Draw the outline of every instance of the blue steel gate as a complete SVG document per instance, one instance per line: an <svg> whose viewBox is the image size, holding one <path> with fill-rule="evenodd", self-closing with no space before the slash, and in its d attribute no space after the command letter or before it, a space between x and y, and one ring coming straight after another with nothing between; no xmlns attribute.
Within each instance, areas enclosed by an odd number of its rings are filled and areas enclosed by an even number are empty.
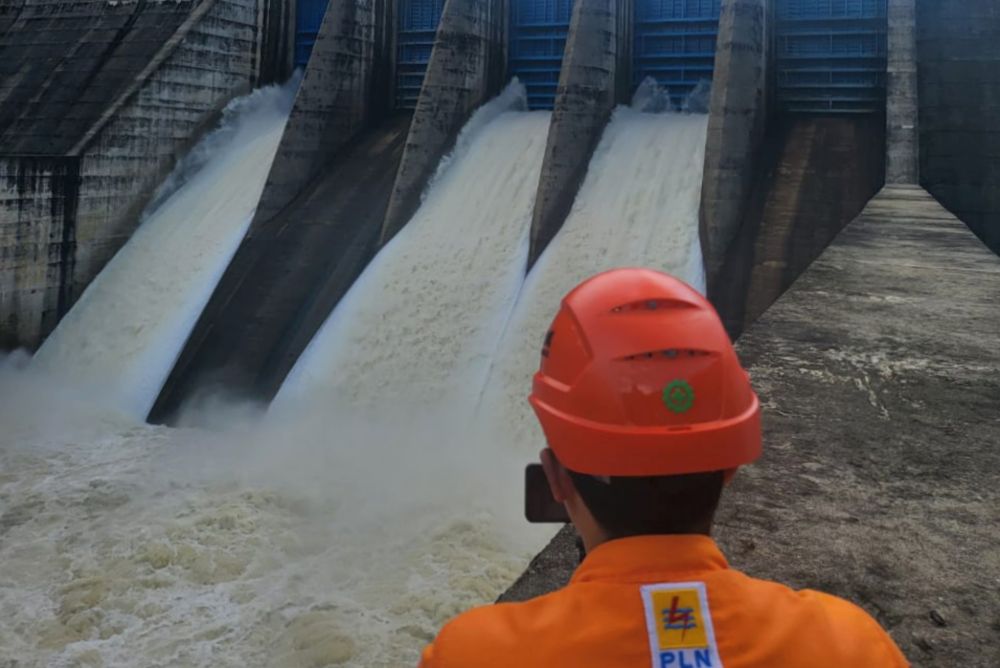
<svg viewBox="0 0 1000 668"><path fill-rule="evenodd" d="M887 23L886 0L777 0L776 49L777 95L780 107L787 111L809 113L825 112L846 113L869 113L884 110L887 48Z"/></svg>
<svg viewBox="0 0 1000 668"><path fill-rule="evenodd" d="M635 19L634 82L637 86L646 77L653 77L659 85L667 89L674 104L680 105L701 81L711 81L713 74L722 0L635 0Z"/></svg>
<svg viewBox="0 0 1000 668"><path fill-rule="evenodd" d="M397 40L395 97L397 109L413 109L416 105L431 54L443 6L445 0L401 0L398 5L399 17Z"/></svg>
<svg viewBox="0 0 1000 668"><path fill-rule="evenodd" d="M509 71L511 76L517 76L526 87L529 107L533 109L553 107L572 11L573 0L511 0L510 11L510 34Z"/></svg>
<svg viewBox="0 0 1000 668"><path fill-rule="evenodd" d="M328 0L297 0L295 19L296 27L294 51L294 63L295 67L305 68L319 32L323 18L327 8Z"/></svg>

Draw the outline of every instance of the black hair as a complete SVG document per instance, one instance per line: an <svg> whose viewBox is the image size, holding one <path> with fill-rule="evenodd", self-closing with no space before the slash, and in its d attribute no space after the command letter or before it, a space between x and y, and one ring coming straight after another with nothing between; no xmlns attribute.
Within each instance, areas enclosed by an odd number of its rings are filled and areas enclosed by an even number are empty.
<svg viewBox="0 0 1000 668"><path fill-rule="evenodd" d="M587 475L569 471L579 496L605 532L612 538L645 535L707 533L709 529L724 486L724 471L655 477L612 477L609 482Z"/></svg>

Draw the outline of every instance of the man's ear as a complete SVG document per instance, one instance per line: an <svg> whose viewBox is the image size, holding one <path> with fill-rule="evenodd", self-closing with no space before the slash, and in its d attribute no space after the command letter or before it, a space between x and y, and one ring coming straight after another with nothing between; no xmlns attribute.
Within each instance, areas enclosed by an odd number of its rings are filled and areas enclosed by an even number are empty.
<svg viewBox="0 0 1000 668"><path fill-rule="evenodd" d="M564 503L576 495L576 491L571 478L554 453L549 447L540 452L540 460L553 496L554 500L560 503Z"/></svg>

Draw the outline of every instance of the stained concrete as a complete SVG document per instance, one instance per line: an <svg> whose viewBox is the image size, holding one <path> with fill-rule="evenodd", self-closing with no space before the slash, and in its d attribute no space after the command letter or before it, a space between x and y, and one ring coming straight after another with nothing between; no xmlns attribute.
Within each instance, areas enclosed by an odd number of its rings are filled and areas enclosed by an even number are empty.
<svg viewBox="0 0 1000 668"><path fill-rule="evenodd" d="M260 73L262 41L267 41L260 25L262 0L223 0L123 3L96 1L27 0L0 38L0 151L7 174L32 174L40 156L74 163L74 169L57 171L63 181L47 181L45 188L15 186L4 189L0 223L0 344L35 348L133 231L143 207L176 160L214 122L223 106L235 96L248 91ZM72 202L57 213L45 212L46 201L62 201L67 193L73 193Z"/></svg>
<svg viewBox="0 0 1000 668"><path fill-rule="evenodd" d="M710 298L720 312L731 336L736 337L780 296L882 187L885 167L885 122L882 116L804 116L786 115L775 118L769 126L761 155L756 162L757 174L749 200L742 209L741 226L709 288Z"/></svg>
<svg viewBox="0 0 1000 668"><path fill-rule="evenodd" d="M440 160L453 145L459 132L474 110L499 91L503 79L505 47L504 4L498 0L447 0L444 5L422 88L417 100L404 153L399 167L381 235L381 243L385 244L406 224L419 207L420 197Z"/></svg>
<svg viewBox="0 0 1000 668"><path fill-rule="evenodd" d="M0 5L0 40L2 40L7 31L16 21L25 3L25 0L9 0ZM2 47L0 47L0 54L2 54Z"/></svg>
<svg viewBox="0 0 1000 668"><path fill-rule="evenodd" d="M921 184L973 229L995 252L1000 253L1000 69L1000 4L993 0L966 0L962 2L943 2L939 0L917 0L917 52L920 107L920 156Z"/></svg>
<svg viewBox="0 0 1000 668"><path fill-rule="evenodd" d="M884 189L800 278L740 339L737 348L762 399L765 453L759 463L743 468L722 501L716 535L733 566L755 576L779 580L797 588L817 588L855 601L882 622L915 666L992 668L1000 663L1000 532L1000 378L1000 353L995 340L1000 327L1000 263L963 225L920 188L896 186ZM514 601L557 588L566 581L577 560L571 534L564 531L504 597Z"/></svg>
<svg viewBox="0 0 1000 668"><path fill-rule="evenodd" d="M717 285L728 252L736 239L743 221L745 206L751 196L767 119L767 17L765 0L724 0L721 11L706 146L700 217L700 234L708 281L711 290Z"/></svg>
<svg viewBox="0 0 1000 668"><path fill-rule="evenodd" d="M558 231L569 212L586 172L590 159L618 99L616 95L622 88L621 81L629 79L629 72L622 69L620 53L626 48L625 35L619 35L620 28L627 23L621 20L621 13L631 12L631 2L618 3L607 0L575 0L547 140L532 219L529 266L533 264Z"/></svg>
<svg viewBox="0 0 1000 668"><path fill-rule="evenodd" d="M334 307L375 254L380 229L407 134L410 117L404 113L382 124L378 129L363 133L322 168L313 183L284 209L282 215L252 229L239 248L195 326L149 417L151 422L173 422L184 404L218 392L234 397L267 401L273 397L298 357Z"/></svg>
<svg viewBox="0 0 1000 668"><path fill-rule="evenodd" d="M0 284L0 348L15 348L23 342L36 339L40 328L51 329L58 319L60 307L66 300L67 273L72 270L71 256L74 246L75 229L73 224L79 181L79 160L75 158L39 156L38 157L0 158L0 266L2 273Z"/></svg>
<svg viewBox="0 0 1000 668"><path fill-rule="evenodd" d="M108 102L117 98L185 20L196 4L193 0L165 3L110 3L105 0L89 0L70 4L29 0L24 9L0 41L3 57L0 61L0 148L6 154L61 155L67 153L97 120Z"/></svg>
<svg viewBox="0 0 1000 668"><path fill-rule="evenodd" d="M893 184L919 184L919 131L916 34L916 0L889 0L887 8L888 30L887 91L886 182Z"/></svg>
<svg viewBox="0 0 1000 668"><path fill-rule="evenodd" d="M196 324L148 419L155 422L172 421L185 403L216 392L245 399L270 400L302 350L377 250L378 240L411 120L409 113L388 117L394 24L391 0L330 0L255 215L248 232Z"/></svg>
<svg viewBox="0 0 1000 668"><path fill-rule="evenodd" d="M276 216L309 185L315 176L317 169L366 129L374 127L384 117L387 100L385 64L390 40L387 32L388 10L386 0L331 0L323 19L271 169L254 220L254 225L263 224Z"/></svg>

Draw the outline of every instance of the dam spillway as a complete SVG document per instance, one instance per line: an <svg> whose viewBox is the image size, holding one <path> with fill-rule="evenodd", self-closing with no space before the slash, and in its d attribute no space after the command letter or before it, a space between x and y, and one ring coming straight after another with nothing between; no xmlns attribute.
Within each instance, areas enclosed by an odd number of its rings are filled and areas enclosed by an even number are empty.
<svg viewBox="0 0 1000 668"><path fill-rule="evenodd" d="M832 480L807 433L852 434L836 447L857 482L877 480L887 516L858 526L880 525L898 553L903 525L929 541L895 588L880 588L887 570L874 551L839 555L860 565L825 579L800 535L783 535L781 548L810 554L801 571L776 573L889 612L907 656L933 666L954 655L973 667L978 659L949 628L926 631L915 576L954 552L934 537L955 527L972 545L961 560L989 574L996 541L975 528L988 518L988 504L969 503L965 514L936 502L942 521L902 507L897 490L919 488L920 444L932 433L987 471L995 396L988 374L993 354L964 336L944 351L969 402L926 404L921 418L899 421L913 406L894 403L891 382L939 382L918 334L927 294L892 276L927 276L953 258L951 314L987 340L992 255L975 252L963 228L915 187L921 182L989 242L995 160L981 110L991 109L999 25L989 0L946 6L926 0L518 1L514 3L423 0L211 0L171 3L26 3L0 9L0 345L39 351L11 353L0 370L0 556L18 578L0 590L1 645L21 663L130 665L136 656L161 665L396 665L409 662L446 617L503 592L548 537L519 519L521 469L542 444L523 399L546 322L561 292L588 274L623 263L662 267L707 290L734 337L745 331L764 394L790 385L798 395L833 393L822 409L781 400L771 406L794 411L801 427L770 431L777 453L734 491L736 513L766 527L776 514L760 497L785 465L808 501ZM303 71L273 147L263 129L233 149L244 156L273 152L269 170L225 169L197 207L218 223L219 237L199 237L197 216L170 217L162 185L235 97L290 76L294 64ZM576 551L563 534L506 596L545 592L575 563ZM934 585L966 603L942 613L978 639L990 633L964 574L945 568L954 581ZM769 551L753 526L741 534L724 525L719 536L734 560L767 571ZM809 299L828 304L845 319L887 309L863 351L852 333L808 310ZM671 107L706 108L707 115L651 114L622 106L648 75ZM527 86L527 107L472 125L515 75ZM848 497L808 508L828 528L865 490L847 484ZM869 436L895 430L882 439L904 460L899 467L879 463ZM38 58L47 28L76 38ZM973 487L962 473L946 492L960 504ZM860 251L874 251L887 272L873 274ZM868 287L842 273L845 261L872 281ZM920 262L891 263L893 243ZM841 419L868 415L869 435ZM87 106L61 120L58 110L75 101ZM974 274L979 291L961 285Z"/></svg>

